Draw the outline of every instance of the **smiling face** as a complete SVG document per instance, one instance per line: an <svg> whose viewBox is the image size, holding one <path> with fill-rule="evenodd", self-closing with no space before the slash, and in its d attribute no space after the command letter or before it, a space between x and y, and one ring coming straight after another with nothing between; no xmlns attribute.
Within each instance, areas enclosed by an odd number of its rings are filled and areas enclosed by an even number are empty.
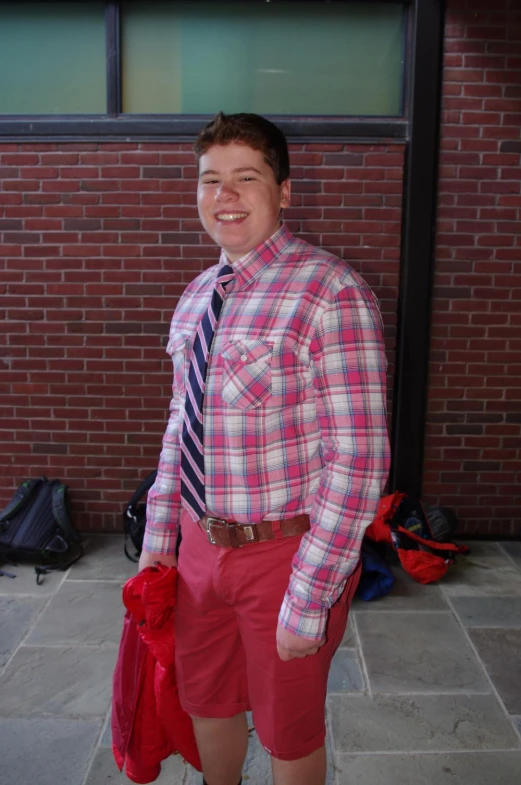
<svg viewBox="0 0 521 785"><path fill-rule="evenodd" d="M213 145L199 159L199 179L197 195L199 217L207 233L225 252L232 263L272 236L280 224L280 210L290 204L290 183L287 179L281 185L277 184L273 170L265 160L261 152L239 142L232 142L226 145Z"/></svg>

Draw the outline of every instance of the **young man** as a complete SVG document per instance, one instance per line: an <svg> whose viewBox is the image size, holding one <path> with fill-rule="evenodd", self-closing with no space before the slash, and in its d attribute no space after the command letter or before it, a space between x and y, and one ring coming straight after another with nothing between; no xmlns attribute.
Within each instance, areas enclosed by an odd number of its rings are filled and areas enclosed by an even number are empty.
<svg viewBox="0 0 521 785"><path fill-rule="evenodd" d="M156 482L149 495L147 528L140 569L158 560L173 565L178 528L182 529L176 621L176 659L181 703L192 717L207 785L236 785L240 780L248 739L245 711L251 709L260 741L271 756L274 785L324 785L326 774L324 709L329 663L344 634L348 611L359 577L359 554L364 530L373 518L388 473L389 455L385 413L385 356L380 317L375 297L361 278L341 260L294 237L281 221L281 211L290 205L289 157L285 138L276 126L256 114L219 115L200 134L194 146L199 167L198 206L202 226L221 249L220 263L203 273L186 288L172 319L168 349L174 365L173 399Z"/></svg>

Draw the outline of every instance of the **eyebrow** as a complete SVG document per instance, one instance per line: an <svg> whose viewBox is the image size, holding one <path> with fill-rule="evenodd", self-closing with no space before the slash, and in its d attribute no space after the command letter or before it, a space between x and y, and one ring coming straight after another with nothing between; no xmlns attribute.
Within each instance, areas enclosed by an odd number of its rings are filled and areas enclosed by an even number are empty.
<svg viewBox="0 0 521 785"><path fill-rule="evenodd" d="M241 173L249 171L255 172L259 174L262 174L260 170L252 166L247 166L245 167L238 167L232 170L233 173ZM200 173L199 178L207 175L215 175L220 173L215 170L207 169Z"/></svg>

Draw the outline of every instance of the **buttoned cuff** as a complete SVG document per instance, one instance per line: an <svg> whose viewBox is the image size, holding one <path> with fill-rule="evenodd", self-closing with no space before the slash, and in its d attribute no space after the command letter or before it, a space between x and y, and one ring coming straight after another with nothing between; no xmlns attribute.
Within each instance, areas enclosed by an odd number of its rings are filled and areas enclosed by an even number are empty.
<svg viewBox="0 0 521 785"><path fill-rule="evenodd" d="M286 629L297 636L312 640L321 640L324 638L329 612L327 609L306 609L301 607L299 603L286 594L283 601L279 615L279 623Z"/></svg>

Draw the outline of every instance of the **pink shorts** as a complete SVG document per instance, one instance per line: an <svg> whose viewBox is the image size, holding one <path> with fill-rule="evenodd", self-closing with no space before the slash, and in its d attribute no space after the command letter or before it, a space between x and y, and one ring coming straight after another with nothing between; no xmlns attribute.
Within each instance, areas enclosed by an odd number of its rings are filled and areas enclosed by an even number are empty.
<svg viewBox="0 0 521 785"><path fill-rule="evenodd" d="M181 520L182 536L178 569L178 598L175 615L176 661L179 695L182 706L192 716L211 718L228 718L251 709L256 730L262 744L271 756L284 760L294 760L307 756L323 745L325 737L324 709L330 662L344 635L349 607L359 579L360 568L351 576L341 597L331 609L327 630L327 643L314 655L284 663L277 654L275 636L279 612L291 573L291 561L299 545L301 536L247 545L239 549L221 548L210 544L204 532L184 513Z"/></svg>

